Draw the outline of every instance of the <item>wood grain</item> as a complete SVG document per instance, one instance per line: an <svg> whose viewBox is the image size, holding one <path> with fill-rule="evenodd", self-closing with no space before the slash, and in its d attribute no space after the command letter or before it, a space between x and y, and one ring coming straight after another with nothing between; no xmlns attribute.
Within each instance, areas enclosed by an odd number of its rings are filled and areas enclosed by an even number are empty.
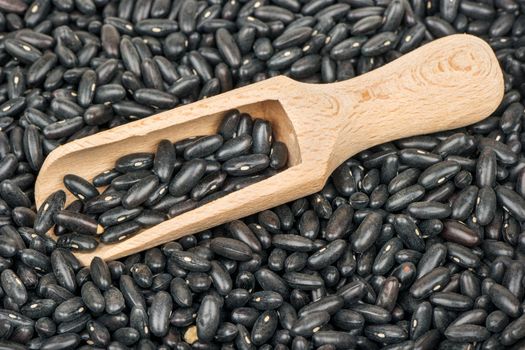
<svg viewBox="0 0 525 350"><path fill-rule="evenodd" d="M299 83L285 77L277 77L168 111L69 143L58 148L47 157L37 179L35 193L36 202L39 206L50 193L63 188L62 177L70 172L91 180L96 174L112 167L116 158L132 152L153 151L161 139L179 140L187 137L214 133L225 111L234 108L271 121L277 137L288 145L290 152L289 168L281 173L146 230L120 243L109 245L100 245L94 253L77 253L81 263L88 264L95 255L105 259L115 259L267 209L313 193L321 189L331 172L346 159L360 151L381 143L408 136L456 128L477 122L492 113L498 106L503 95L503 78L497 59L489 46L482 40L469 35L452 35L432 42L374 71L347 81L324 85L314 85Z"/></svg>

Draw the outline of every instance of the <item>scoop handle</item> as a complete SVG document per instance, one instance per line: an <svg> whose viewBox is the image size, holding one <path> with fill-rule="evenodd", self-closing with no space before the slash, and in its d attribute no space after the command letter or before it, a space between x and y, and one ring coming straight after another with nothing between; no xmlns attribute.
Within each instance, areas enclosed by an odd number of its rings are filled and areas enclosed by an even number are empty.
<svg viewBox="0 0 525 350"><path fill-rule="evenodd" d="M427 44L374 71L347 81L315 87L332 96L340 106L338 135L332 159L332 169L349 157L369 147L400 138L462 127L479 121L490 115L498 106L504 94L503 76L497 59L493 51L485 41L470 35L460 34L446 37Z"/></svg>

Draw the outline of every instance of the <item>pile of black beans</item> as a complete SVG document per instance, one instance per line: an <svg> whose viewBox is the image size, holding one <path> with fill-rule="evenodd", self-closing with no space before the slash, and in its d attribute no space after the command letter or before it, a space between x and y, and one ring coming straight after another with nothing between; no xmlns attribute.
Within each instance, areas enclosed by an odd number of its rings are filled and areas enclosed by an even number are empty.
<svg viewBox="0 0 525 350"><path fill-rule="evenodd" d="M219 127L218 133L213 135L190 137L173 143L169 140L161 140L158 145L155 154L145 152L128 154L116 160L115 167L95 176L92 182L73 174L64 176L64 185L77 199L64 209L66 194L61 190L52 193L42 204L38 212L33 226L36 233L42 235L55 226L54 232L58 237L57 246L79 251L93 251L98 245L97 235L105 244L119 242L136 234L140 231L203 205L268 177L285 167L288 159L287 145L275 140L270 122L262 119L254 119L248 114L233 110L226 113ZM105 187L102 193L96 188Z"/></svg>
<svg viewBox="0 0 525 350"><path fill-rule="evenodd" d="M315 349L521 349L525 347L525 205L524 108L521 94L525 92L525 0L0 0L0 345L0 349L235 349L292 350ZM33 195L35 177L46 155L60 144L250 83L283 74L304 82L329 83L366 73L431 40L457 32L467 32L484 38L494 49L505 73L505 95L498 111L483 121L463 129L395 141L362 152L338 167L320 193L113 262L94 259L90 266L82 267L71 252L34 228L36 216Z"/></svg>

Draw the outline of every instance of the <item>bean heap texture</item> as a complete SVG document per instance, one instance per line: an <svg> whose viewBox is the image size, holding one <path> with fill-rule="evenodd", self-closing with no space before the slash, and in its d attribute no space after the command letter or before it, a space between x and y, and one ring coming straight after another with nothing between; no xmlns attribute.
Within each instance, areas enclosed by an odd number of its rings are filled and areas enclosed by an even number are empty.
<svg viewBox="0 0 525 350"><path fill-rule="evenodd" d="M64 176L64 185L77 199L64 209L66 196L63 190L52 193L44 202L36 215L34 226L35 233L43 235L55 225L55 234L60 237L56 243L60 247L81 251L93 251L98 245L97 235L103 243L115 243L136 234L142 229L155 225L268 177L287 166L288 153L286 145L274 139L270 122L260 119L252 120L250 115L234 110L226 113L217 134L187 138L173 143L167 139L159 142L155 153L134 153L123 156L115 161L115 167L94 177L92 183L81 177L71 174ZM105 190L101 194L97 188L104 186Z"/></svg>
<svg viewBox="0 0 525 350"><path fill-rule="evenodd" d="M525 1L519 0L0 0L0 349L235 349L292 350L315 349L521 349L525 347L525 232L525 169L522 95L525 91ZM71 230L80 201L60 213L62 194L58 193L45 210L57 214L36 220L33 193L35 177L46 155L60 144L186 103L280 74L310 83L330 83L366 73L435 38L464 31L484 38L495 51L505 73L505 96L497 112L482 122L460 130L400 140L367 150L341 164L319 193L118 261L93 260L90 266L81 267L70 251L59 246L43 232L42 223L59 222L60 230ZM92 186L70 176L65 182L76 196L96 196ZM101 229L94 222L74 228L80 238Z"/></svg>

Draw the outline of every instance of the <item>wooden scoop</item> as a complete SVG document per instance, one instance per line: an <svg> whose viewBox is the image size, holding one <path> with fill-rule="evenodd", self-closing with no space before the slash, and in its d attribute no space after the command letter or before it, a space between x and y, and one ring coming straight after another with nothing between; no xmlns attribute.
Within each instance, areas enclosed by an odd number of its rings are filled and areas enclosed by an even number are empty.
<svg viewBox="0 0 525 350"><path fill-rule="evenodd" d="M146 118L63 145L52 152L45 161L36 180L35 198L38 206L53 192L63 188L63 176L72 173L91 180L96 174L113 167L115 160L124 155L135 152L154 152L159 141L165 139L175 141L192 136L216 133L224 112L236 108L253 116L271 121L276 138L286 143L289 150L288 168L278 174L143 231L120 243L109 245L100 244L93 253L76 253L82 264L88 264L95 255L108 260L125 256L306 196L320 190L334 169L346 159L367 148L389 141L418 134L423 134L461 127L482 120L498 107L504 92L502 73L492 49L481 39L468 35L453 35L432 42L376 70L347 81L323 85L300 83L285 77L276 77Z"/></svg>

